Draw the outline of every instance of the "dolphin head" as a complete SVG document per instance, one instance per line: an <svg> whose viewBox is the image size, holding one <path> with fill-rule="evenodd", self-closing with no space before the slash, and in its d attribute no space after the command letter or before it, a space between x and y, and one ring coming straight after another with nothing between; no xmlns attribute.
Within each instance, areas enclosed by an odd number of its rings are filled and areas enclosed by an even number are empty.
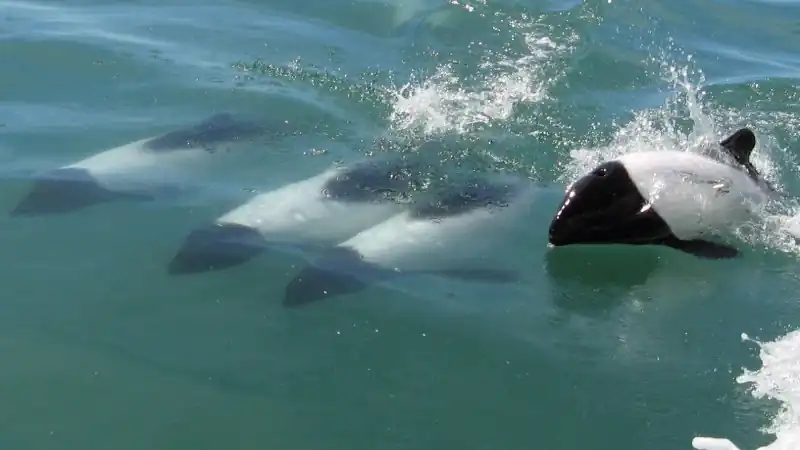
<svg viewBox="0 0 800 450"><path fill-rule="evenodd" d="M100 186L87 170L79 168L61 168L42 175L35 180L32 188L11 212L11 216L33 216L70 213L79 210L101 203L121 198L142 198L146 197L130 193L118 193L110 191Z"/></svg>
<svg viewBox="0 0 800 450"><path fill-rule="evenodd" d="M189 234L176 254L168 265L168 273L172 275L191 274L234 267L249 261L264 252L267 243L259 232L253 228L238 224L224 224L216 223L210 226L194 230Z"/></svg>
<svg viewBox="0 0 800 450"><path fill-rule="evenodd" d="M549 242L554 246L562 246L571 244L604 243L633 243L656 240L671 234L668 225L650 208L630 177L626 168L620 161L609 161L598 166L592 171L570 185L549 227Z"/></svg>

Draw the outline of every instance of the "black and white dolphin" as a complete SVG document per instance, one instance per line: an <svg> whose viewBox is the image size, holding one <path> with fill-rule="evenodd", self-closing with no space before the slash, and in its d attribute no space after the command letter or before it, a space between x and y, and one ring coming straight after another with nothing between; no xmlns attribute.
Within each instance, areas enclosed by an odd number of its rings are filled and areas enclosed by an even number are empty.
<svg viewBox="0 0 800 450"><path fill-rule="evenodd" d="M419 160L402 157L364 161L348 166L333 167L313 177L256 195L248 201L218 218L213 223L191 231L169 264L168 269L169 274L190 274L233 267L248 261L262 253L267 247L285 244L297 248L329 248L402 211L410 194L427 174L421 172Z"/></svg>
<svg viewBox="0 0 800 450"><path fill-rule="evenodd" d="M82 160L37 176L30 191L11 212L11 216L27 216L68 213L105 202L121 200L151 200L164 186L170 186L177 171L191 172L191 168L207 162L216 153L223 152L229 145L261 135L267 131L265 126L248 120L238 118L227 112L212 116L198 124L161 135L147 138L104 151Z"/></svg>
<svg viewBox="0 0 800 450"><path fill-rule="evenodd" d="M497 282L512 282L518 278L514 271L490 268L484 259L488 251L517 226L539 196L543 187L529 180L504 176L490 177L486 176L453 186L425 201L413 203L408 209L342 242L314 263L306 267L286 286L283 304L288 307L295 307L326 298L357 292L374 283L405 275L430 274L476 281Z"/></svg>
<svg viewBox="0 0 800 450"><path fill-rule="evenodd" d="M720 146L727 158L713 158L685 151L659 151L630 153L601 164L569 186L549 229L549 243L554 246L590 244L664 245L699 257L716 258L732 258L740 253L732 246L714 241L714 237L724 233L728 227L751 219L776 193L754 168L749 157L755 145L755 136L751 130L743 128L721 142Z"/></svg>

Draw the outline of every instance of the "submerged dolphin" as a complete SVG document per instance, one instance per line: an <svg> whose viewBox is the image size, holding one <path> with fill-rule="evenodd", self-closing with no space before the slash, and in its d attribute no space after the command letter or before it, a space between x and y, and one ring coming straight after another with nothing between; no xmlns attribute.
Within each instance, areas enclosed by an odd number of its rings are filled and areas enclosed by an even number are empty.
<svg viewBox="0 0 800 450"><path fill-rule="evenodd" d="M218 218L211 224L191 232L169 264L168 269L169 274L187 274L227 268L242 264L262 253L268 246L286 244L300 248L333 246L359 232L388 218L404 209L407 197L426 175L419 171L420 165L418 161L401 157L371 161L363 161L348 167L334 167L313 177L254 196L251 200Z"/></svg>
<svg viewBox="0 0 800 450"><path fill-rule="evenodd" d="M735 163L711 158L688 152L673 151L640 152L626 154L618 158L601 164L569 186L562 202L550 225L549 240L551 245L602 244L663 245L700 257L713 258L732 258L740 253L732 246L712 241L711 237L719 234L729 226L751 218L757 209L765 205L776 192L761 177L749 161L749 156L755 144L753 132L746 128L738 131L719 144L734 159ZM744 166L745 172L737 164Z"/></svg>
<svg viewBox="0 0 800 450"><path fill-rule="evenodd" d="M519 224L520 217L531 208L541 189L538 185L526 180L504 177L496 179L482 178L453 188L432 201L413 204L410 208L375 226L365 230L328 251L325 256L305 268L286 286L283 304L290 307L303 305L325 298L357 292L370 284L402 275L429 274L477 281L498 282L510 282L517 279L516 272L487 268L487 263L480 261L487 251L514 226Z"/></svg>
<svg viewBox="0 0 800 450"><path fill-rule="evenodd" d="M66 213L75 211L101 203L119 200L151 200L156 194L151 185L153 181L160 185L166 184L175 168L203 161L229 144L259 136L266 132L266 127L254 122L238 119L227 113L215 115L191 127L140 140L102 152L72 164L47 172L37 177L31 190L10 213L15 216L27 216Z"/></svg>

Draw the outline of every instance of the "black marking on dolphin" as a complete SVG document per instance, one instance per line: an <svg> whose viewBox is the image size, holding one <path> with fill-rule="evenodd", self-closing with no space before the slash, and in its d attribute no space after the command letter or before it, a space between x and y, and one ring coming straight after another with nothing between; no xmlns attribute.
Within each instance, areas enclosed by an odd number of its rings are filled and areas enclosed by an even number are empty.
<svg viewBox="0 0 800 450"><path fill-rule="evenodd" d="M664 245L702 258L723 259L736 257L740 252L731 246L702 239L681 240L675 235L662 217L649 204L636 187L624 165L619 161L610 161L602 164L570 186L549 228L549 241L554 247L576 244L605 244Z"/></svg>
<svg viewBox="0 0 800 450"><path fill-rule="evenodd" d="M210 152L215 151L215 145L225 142L231 142L261 135L266 131L266 127L251 121L238 119L229 113L221 113L210 117L198 124L188 128L172 131L157 137L147 142L144 147L148 150L155 152L160 152L200 148Z"/></svg>
<svg viewBox="0 0 800 450"><path fill-rule="evenodd" d="M514 184L496 183L483 179L475 179L458 188L448 190L431 201L414 204L411 209L411 216L417 219L439 220L465 214L481 208L507 207L512 198L519 190L519 186Z"/></svg>
<svg viewBox="0 0 800 450"><path fill-rule="evenodd" d="M61 168L44 174L36 178L32 189L17 205L11 212L11 216L35 216L51 214L60 214L72 212L101 203L122 200L132 200L137 201L152 200L152 197L146 194L133 192L117 192L111 191L99 185L92 175L86 169L76 168Z"/></svg>
<svg viewBox="0 0 800 450"><path fill-rule="evenodd" d="M423 184L428 175L419 171L422 165L419 161L401 158L363 162L346 169L325 183L322 194L327 198L336 201L357 203L389 201L407 202L411 192Z"/></svg>

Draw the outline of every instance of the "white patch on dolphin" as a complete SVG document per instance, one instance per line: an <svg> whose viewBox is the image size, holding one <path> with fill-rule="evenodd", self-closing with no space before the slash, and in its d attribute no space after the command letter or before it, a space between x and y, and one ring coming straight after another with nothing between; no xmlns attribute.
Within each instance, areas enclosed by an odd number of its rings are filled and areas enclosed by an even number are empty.
<svg viewBox="0 0 800 450"><path fill-rule="evenodd" d="M323 248L333 246L403 210L405 199L422 174L416 171L418 164L403 158L375 161L366 161L347 167L335 167L309 178L258 195L215 220L210 226L200 228L191 232L169 265L169 272L173 274L195 273L231 267L244 263L264 251L266 247L287 244L292 247L307 248Z"/></svg>
<svg viewBox="0 0 800 450"><path fill-rule="evenodd" d="M370 283L401 275L420 274L431 274L464 279L494 282L507 282L516 280L517 274L511 271L488 268L485 255L515 227L519 226L521 217L530 210L542 188L531 181L507 177L477 179L464 185L456 186L432 201L419 203L375 226L367 229L338 245L325 256L300 272L286 287L284 302L285 306L298 306L327 297L356 292Z"/></svg>
<svg viewBox="0 0 800 450"><path fill-rule="evenodd" d="M216 153L225 152L232 143L263 134L266 128L256 123L237 119L226 113L213 116L191 127L140 140L99 153L82 160L37 176L31 191L21 200L13 211L11 215L39 215L71 212L104 202L127 199L142 200L152 199L166 188L175 187L174 180L176 173L191 173L193 167L207 162Z"/></svg>
<svg viewBox="0 0 800 450"><path fill-rule="evenodd" d="M729 245L713 242L713 237L719 237L735 226L754 218L775 194L759 180L757 172L741 170L732 164L690 152L672 151L655 151L630 153L603 163L568 187L564 198L550 226L550 243L555 246L582 244L647 244L668 246L700 257L717 258L730 258L738 255L739 251ZM737 145L750 148L740 161L747 162L755 140L743 139L747 143ZM738 162L737 152L731 151Z"/></svg>

